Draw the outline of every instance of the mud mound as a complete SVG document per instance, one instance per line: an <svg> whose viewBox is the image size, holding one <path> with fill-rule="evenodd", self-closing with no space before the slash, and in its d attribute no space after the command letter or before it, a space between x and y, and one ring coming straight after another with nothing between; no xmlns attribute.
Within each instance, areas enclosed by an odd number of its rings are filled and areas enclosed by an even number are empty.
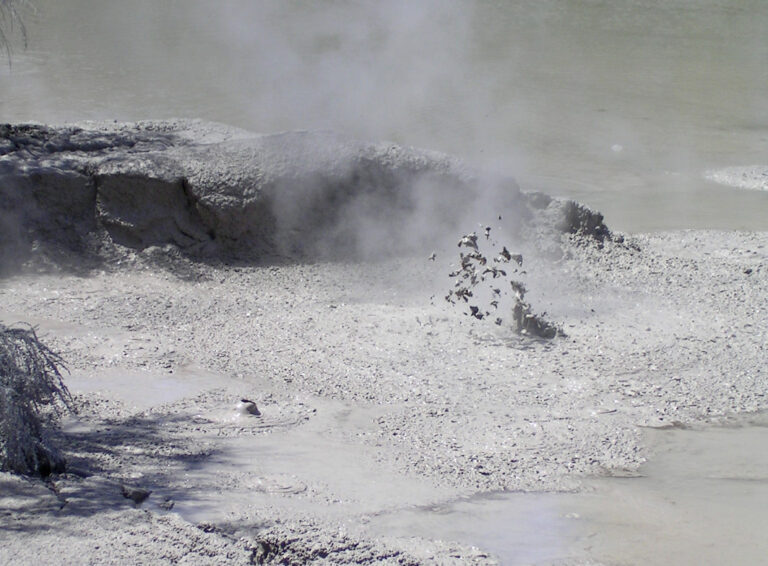
<svg viewBox="0 0 768 566"><path fill-rule="evenodd" d="M764 165L755 165L744 167L730 167L706 172L704 177L709 180L720 184L737 188L768 191L768 166Z"/></svg>
<svg viewBox="0 0 768 566"><path fill-rule="evenodd" d="M155 121L132 123L86 123L61 127L30 124L0 125L0 259L5 266L24 261L34 251L60 264L65 257L109 258L116 249L142 250L155 246L173 246L189 257L245 260L370 258L398 253L420 252L452 238L468 218L503 214L510 233L543 241L565 232L584 232L601 239L608 234L600 215L572 202L553 199L544 195L522 193L512 179L486 178L446 155L383 143L359 143L328 132L303 132L263 135L200 121Z"/></svg>

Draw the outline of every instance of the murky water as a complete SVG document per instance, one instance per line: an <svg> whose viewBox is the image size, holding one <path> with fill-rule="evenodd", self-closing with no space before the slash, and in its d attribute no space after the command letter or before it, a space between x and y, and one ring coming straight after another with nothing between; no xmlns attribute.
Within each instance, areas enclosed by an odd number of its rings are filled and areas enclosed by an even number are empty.
<svg viewBox="0 0 768 566"><path fill-rule="evenodd" d="M572 0L371 2L278 0L266 2L235 0L229 2L128 0L113 2L35 0L36 12L25 15L30 43L25 52L17 40L12 69L0 64L0 120L58 121L91 118L122 120L179 116L211 119L265 132L293 129L330 128L368 139L383 139L447 151L483 165L516 174L525 186L580 199L605 212L610 225L627 231L688 227L768 229L768 193L720 187L702 180L705 169L765 163L768 144L768 2L703 0L588 2Z"/></svg>
<svg viewBox="0 0 768 566"><path fill-rule="evenodd" d="M506 565L598 562L602 564L761 564L768 555L768 539L764 535L768 520L768 414L742 418L734 425L693 429L647 429L646 438L652 457L636 476L585 479L584 491L577 493L509 493L481 495L429 507L419 502L439 500L447 494L425 482L400 476L308 427L280 433L279 423L265 420L262 426L274 429L275 434L220 438L218 454L185 470L181 479L186 488L181 498L177 492L174 511L192 522L223 522L249 529L264 506L311 513L336 519L353 516L349 527L366 529L372 536L415 537L457 542L490 551ZM322 497L314 488L323 485ZM155 486L163 496L163 487Z"/></svg>
<svg viewBox="0 0 768 566"><path fill-rule="evenodd" d="M246 526L256 521L263 506L313 512L332 518L359 516L349 526L364 527L373 535L449 540L480 547L510 565L548 564L560 561L596 561L607 564L759 564L768 556L768 539L763 535L768 524L768 414L735 417L730 425L687 429L646 429L645 437L651 457L635 476L586 479L581 493L524 493L486 494L431 507L419 502L440 500L450 493L413 478L405 478L306 425L302 428L284 427L286 417L266 412L260 419L239 416L231 406L205 418L221 420L221 427L259 426L274 434L219 437L217 454L186 469L182 476L183 498L177 488L174 511L192 522L226 522ZM178 378L135 371L100 375L96 380L83 376L72 381L73 392L90 390L110 384L110 392L128 404L140 404L150 390L153 405L174 400L198 386L209 384L217 377L189 367ZM348 410L329 404L322 413L347 415ZM370 423L370 414L360 414L361 423ZM151 486L163 495L163 486ZM324 495L314 492L322 484ZM141 396L133 393L140 383Z"/></svg>
<svg viewBox="0 0 768 566"><path fill-rule="evenodd" d="M114 368L88 372L76 372L69 375L66 381L69 391L76 393L86 393L99 392L107 394L132 410L143 410L178 401L187 397L192 397L218 385L225 383L228 379L225 375L216 374L194 366L189 365L178 369L175 373L137 369Z"/></svg>
<svg viewBox="0 0 768 566"><path fill-rule="evenodd" d="M639 477L594 479L586 483L591 492L577 494L523 493L479 497L436 508L418 508L380 516L370 524L376 532L398 536L424 536L474 544L497 554L504 564L516 565L546 563L562 560L594 560L608 564L763 564L768 554L768 539L764 536L768 521L768 431L765 418L742 426L693 430L654 430L648 432L648 441L657 453L642 470Z"/></svg>

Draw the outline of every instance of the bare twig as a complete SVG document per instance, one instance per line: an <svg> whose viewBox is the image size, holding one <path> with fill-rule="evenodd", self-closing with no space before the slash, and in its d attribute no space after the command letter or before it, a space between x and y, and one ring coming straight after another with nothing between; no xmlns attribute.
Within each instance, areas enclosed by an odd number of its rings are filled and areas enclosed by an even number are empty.
<svg viewBox="0 0 768 566"><path fill-rule="evenodd" d="M39 341L34 328L10 328L0 324L0 470L21 473L37 473L44 475L63 469L64 461L48 438L48 428L64 410L71 407L71 396L63 381L60 369L64 367L60 357Z"/></svg>
<svg viewBox="0 0 768 566"><path fill-rule="evenodd" d="M5 50L8 60L9 66L11 66L11 49L12 37L16 28L19 31L24 48L26 49L28 40L26 27L21 16L21 9L32 5L26 0L0 0L0 47Z"/></svg>

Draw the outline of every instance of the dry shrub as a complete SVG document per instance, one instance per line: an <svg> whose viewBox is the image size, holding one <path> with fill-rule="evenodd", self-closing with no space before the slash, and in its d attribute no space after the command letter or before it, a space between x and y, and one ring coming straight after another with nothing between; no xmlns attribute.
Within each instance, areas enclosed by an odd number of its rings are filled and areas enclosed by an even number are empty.
<svg viewBox="0 0 768 566"><path fill-rule="evenodd" d="M11 43L12 35L17 32L21 35L24 47L27 45L27 35L25 26L21 17L21 12L25 7L29 7L30 3L26 0L0 0L0 47L6 51L9 64L11 59Z"/></svg>
<svg viewBox="0 0 768 566"><path fill-rule="evenodd" d="M64 408L70 408L71 397L62 379L60 368L64 368L61 358L40 342L33 328L10 328L0 323L0 470L24 474L39 474L43 476L64 470L65 461L50 439L50 432Z"/></svg>

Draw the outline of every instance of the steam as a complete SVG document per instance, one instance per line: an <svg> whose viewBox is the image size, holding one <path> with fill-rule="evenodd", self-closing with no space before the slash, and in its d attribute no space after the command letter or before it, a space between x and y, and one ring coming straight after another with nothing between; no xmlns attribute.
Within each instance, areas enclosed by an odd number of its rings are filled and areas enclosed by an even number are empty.
<svg viewBox="0 0 768 566"><path fill-rule="evenodd" d="M381 139L445 150L436 140L449 131L458 130L466 137L471 120L459 124L455 120L483 100L463 101L461 112L451 112L470 77L457 75L457 70L468 68L467 51L471 29L471 14L465 3L452 0L428 0L417 2L396 0L392 2L328 2L305 5L297 9L294 3L249 4L223 16L218 23L233 40L232 47L237 55L230 70L238 91L254 97L247 107L249 121L270 129L331 129L363 139ZM429 120L433 132L420 132L412 138L413 124L424 124L426 114L437 119Z"/></svg>
<svg viewBox="0 0 768 566"><path fill-rule="evenodd" d="M0 83L0 98L10 101L8 120L32 120L52 123L86 119L116 119L122 121L177 117L203 118L266 133L301 130L330 130L362 140L384 140L474 158L494 152L498 146L507 170L516 158L510 144L497 145L498 134L509 130L510 123L497 119L501 101L497 75L477 62L477 6L456 0L365 2L234 1L215 5L199 0L189 0L184 6L140 0L95 5L85 0L73 0L65 6L51 0L38 0L37 16L29 21L31 57L18 59L18 72L11 76L15 92L27 95L10 97L6 77Z"/></svg>
<svg viewBox="0 0 768 566"><path fill-rule="evenodd" d="M438 0L372 2L279 0L212 2L188 0L183 3L131 0L116 2L35 0L36 13L25 18L30 49L14 53L12 70L0 65L0 98L4 120L56 123L86 119L132 120L177 117L203 118L262 132L329 129L362 140L388 140L402 145L430 148L461 157L483 169L515 175L525 187L580 200L605 213L616 229L687 227L700 207L716 206L715 218L724 209L720 192L702 193L702 170L763 161L768 102L763 93L767 43L761 40L768 15L763 6L728 7L714 1L594 3L542 1L498 2ZM750 225L765 226L757 214Z"/></svg>
<svg viewBox="0 0 768 566"><path fill-rule="evenodd" d="M284 157L293 154L285 163L285 170L292 172L277 179L270 192L279 245L285 255L302 257L375 259L400 255L422 254L431 249L443 249L461 227L470 223L479 202L485 207L490 205L490 185L473 176L460 162L441 154L420 151L389 144L364 145L350 151L350 144L337 136L309 133L297 144L288 142L281 150ZM517 195L517 186L512 184L507 187ZM286 140L296 137L286 135Z"/></svg>

